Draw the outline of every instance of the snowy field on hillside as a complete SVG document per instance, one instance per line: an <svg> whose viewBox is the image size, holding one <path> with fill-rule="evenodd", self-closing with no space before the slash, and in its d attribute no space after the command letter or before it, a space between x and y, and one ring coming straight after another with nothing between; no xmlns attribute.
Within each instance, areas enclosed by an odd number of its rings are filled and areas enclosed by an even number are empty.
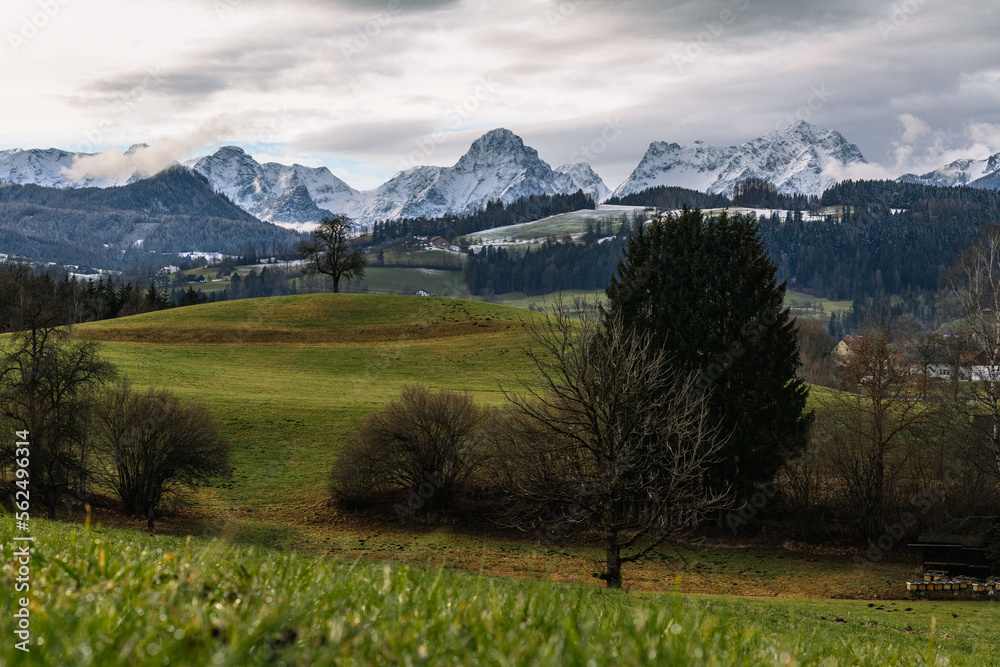
<svg viewBox="0 0 1000 667"><path fill-rule="evenodd" d="M550 217L535 221L491 229L463 236L465 241L473 245L522 245L528 243L537 243L551 237L559 238L568 235L576 237L585 233L589 224L611 220L616 231L624 215L630 222L639 213L645 212L650 216L663 213L680 213L680 209L672 211L660 211L647 207L607 205L601 205L595 210L582 210ZM775 212L782 220L793 214L789 210L737 207L725 208L705 209L705 214L716 215L725 209L731 214L756 215L758 219L770 217ZM811 215L807 212L803 212L803 220L807 222L817 222L826 219L821 215Z"/></svg>
<svg viewBox="0 0 1000 667"><path fill-rule="evenodd" d="M536 221L501 227L467 235L463 238L471 244L499 244L543 240L550 237L560 237L566 235L576 235L586 233L588 224L611 220L617 227L623 216L631 221L637 213L653 210L645 207L601 205L595 210L586 209L549 217Z"/></svg>

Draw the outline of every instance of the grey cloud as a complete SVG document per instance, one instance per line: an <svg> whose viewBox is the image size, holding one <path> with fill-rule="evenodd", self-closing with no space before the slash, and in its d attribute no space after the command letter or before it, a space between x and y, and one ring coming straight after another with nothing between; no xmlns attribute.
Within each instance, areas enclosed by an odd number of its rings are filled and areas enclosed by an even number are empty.
<svg viewBox="0 0 1000 667"><path fill-rule="evenodd" d="M372 154L405 152L412 149L413 142L423 135L431 133L434 129L433 123L427 120L415 119L414 120L357 122L336 125L320 132L311 133L300 137L290 144L296 150L332 153Z"/></svg>
<svg viewBox="0 0 1000 667"><path fill-rule="evenodd" d="M131 72L97 81L89 86L89 91L100 96L115 96L127 94L131 91L142 89L172 96L185 97L192 96L203 97L226 89L229 85L227 79L221 73L195 70L187 71L180 70L171 72L147 71Z"/></svg>
<svg viewBox="0 0 1000 667"><path fill-rule="evenodd" d="M290 0L282 4L290 9L301 9L311 11L350 11L373 14L385 11L403 13L433 11L459 5L462 0ZM275 3L271 0L239 0L239 5L272 7ZM219 0L210 0L215 3Z"/></svg>

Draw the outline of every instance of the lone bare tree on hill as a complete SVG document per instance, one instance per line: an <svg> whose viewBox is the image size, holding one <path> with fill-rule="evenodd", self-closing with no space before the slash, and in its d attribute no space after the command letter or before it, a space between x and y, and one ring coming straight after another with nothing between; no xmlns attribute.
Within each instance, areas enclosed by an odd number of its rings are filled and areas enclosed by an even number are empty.
<svg viewBox="0 0 1000 667"><path fill-rule="evenodd" d="M338 293L341 279L360 279L364 277L366 262L360 249L351 245L348 235L352 227L351 220L342 214L323 219L308 239L299 243L299 252L308 261L302 272L306 275L320 273L329 275L333 282L333 292Z"/></svg>

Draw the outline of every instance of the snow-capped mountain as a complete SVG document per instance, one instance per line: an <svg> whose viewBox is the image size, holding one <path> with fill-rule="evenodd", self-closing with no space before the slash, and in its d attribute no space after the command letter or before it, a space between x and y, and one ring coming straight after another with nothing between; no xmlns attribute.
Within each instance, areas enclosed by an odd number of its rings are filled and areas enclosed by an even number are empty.
<svg viewBox="0 0 1000 667"><path fill-rule="evenodd" d="M356 207L359 193L324 167L312 168L296 164L289 166L273 163L260 164L239 147L225 146L208 155L183 163L207 178L216 190L226 195L240 207L263 220L291 227L318 221L330 212L342 212Z"/></svg>
<svg viewBox="0 0 1000 667"><path fill-rule="evenodd" d="M120 154L122 163L114 169L99 169L100 176L74 169L81 160L106 161L104 154L75 153L54 148L46 149L13 149L0 151L0 182L9 182L19 184L32 184L45 187L66 188L91 187L109 187L130 184L142 179L138 152L146 146L138 145L131 147L126 153Z"/></svg>
<svg viewBox="0 0 1000 667"><path fill-rule="evenodd" d="M919 176L914 174L906 174L900 177L898 181L937 186L949 186L966 185L986 189L1000 189L1000 152L986 159L963 159L957 160L939 169Z"/></svg>
<svg viewBox="0 0 1000 667"><path fill-rule="evenodd" d="M297 165L289 167L273 163L259 164L240 148L228 146L185 164L208 178L213 185L237 204L261 219L285 226L299 226L317 221L327 213L343 213L362 223L402 217L438 217L450 213L459 214L469 212L493 199L509 202L533 194L571 193L581 189L600 199L606 198L609 190L597 174L585 163L569 165L554 170L516 135L507 129L496 129L477 139L466 154L452 167L419 166L399 173L377 189L361 192L355 190L324 168L313 169Z"/></svg>
<svg viewBox="0 0 1000 667"><path fill-rule="evenodd" d="M295 164L259 163L239 146L224 146L207 155L186 161L183 165L204 176L215 190L226 195L233 203L260 219L289 228L306 229L330 213L345 214L362 223L401 217L432 217L470 212L496 198L508 203L533 194L571 194L581 189L601 201L609 195L609 189L588 164L579 162L554 169L512 131L498 128L478 138L456 164L450 167L421 166L401 172L380 187L362 192L353 188L324 167L313 168ZM105 187L129 184L153 175L148 173L152 151L146 145L136 145L124 153L108 154L73 153L56 149L40 150L14 149L0 152L0 181L60 188Z"/></svg>
<svg viewBox="0 0 1000 667"><path fill-rule="evenodd" d="M567 193L573 193L580 190L592 195L598 203L610 197L610 190L599 176L587 162L580 162L557 167L554 171L558 174L562 175L569 179L569 182L564 184L562 192Z"/></svg>
<svg viewBox="0 0 1000 667"><path fill-rule="evenodd" d="M581 189L599 199L606 198L608 191L606 186L587 164L570 165L556 170L539 158L536 150L524 144L522 139L509 130L500 128L487 133L474 142L467 153L452 167L437 167L421 166L398 173L392 179L375 190L364 193L368 199L354 214L358 219L370 221L398 217L439 217L448 213L468 213L494 199L508 203L533 194L569 194Z"/></svg>
<svg viewBox="0 0 1000 667"><path fill-rule="evenodd" d="M857 146L848 142L839 132L820 128L800 120L782 131L776 131L738 146L718 147L698 141L689 146L653 141L640 163L627 180L615 190L614 195L620 196L663 185L683 187L711 193L731 193L735 184L744 178L761 178L774 182L780 192L792 194L819 194L837 181L834 177L825 174L826 167L832 162L847 165L867 162Z"/></svg>

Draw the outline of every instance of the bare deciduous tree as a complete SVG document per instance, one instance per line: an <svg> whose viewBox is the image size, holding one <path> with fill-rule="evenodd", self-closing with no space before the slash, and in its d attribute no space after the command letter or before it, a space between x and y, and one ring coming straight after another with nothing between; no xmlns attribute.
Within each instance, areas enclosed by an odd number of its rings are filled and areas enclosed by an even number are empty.
<svg viewBox="0 0 1000 667"><path fill-rule="evenodd" d="M988 413L990 422L988 435L996 473L1000 476L1000 225L990 225L982 229L979 236L973 239L946 280L945 295L956 304L966 327L983 353L977 375L966 387L972 399L983 406Z"/></svg>
<svg viewBox="0 0 1000 667"><path fill-rule="evenodd" d="M46 508L49 519L55 517L56 501L69 490L86 493L89 449L88 424L93 391L116 374L114 367L100 358L94 342L70 342L64 330L53 325L55 319L48 301L42 296L22 293L18 320L24 329L18 333L0 357L0 422L16 430L28 430L31 447L30 472L32 492Z"/></svg>
<svg viewBox="0 0 1000 667"><path fill-rule="evenodd" d="M341 215L324 218L308 239L299 243L299 251L308 262L303 270L306 275L320 273L329 275L333 282L333 292L338 293L341 278L352 279L360 279L364 277L365 259L360 249L352 247L349 238L349 233L352 227L350 219Z"/></svg>
<svg viewBox="0 0 1000 667"><path fill-rule="evenodd" d="M621 588L623 564L640 561L706 513L727 505L726 494L711 493L703 483L704 472L725 442L710 419L706 396L695 388L695 376L678 374L661 351L652 349L650 338L625 329L619 317L600 322L593 308L577 306L582 318L577 323L560 301L551 316L536 316L525 325L535 344L528 352L538 372L531 379L521 379L519 389L504 389L513 407L512 426L498 449L504 481L515 500L511 516L521 528L547 527L560 532L573 528L597 531L605 551L604 571L600 575L609 588Z"/></svg>
<svg viewBox="0 0 1000 667"><path fill-rule="evenodd" d="M927 376L917 355L903 340L890 345L888 324L881 324L862 330L841 377L842 392L830 399L820 412L818 434L856 523L858 537L874 537L884 532L887 513L899 488L898 477L906 467L918 429L928 417L927 406L920 401L927 395Z"/></svg>
<svg viewBox="0 0 1000 667"><path fill-rule="evenodd" d="M97 469L100 480L118 496L126 513L147 518L152 530L154 515L163 497L181 486L193 486L230 474L229 458L230 444L218 433L217 424L206 406L196 403L184 403L166 391L150 389L143 393L134 392L127 382L122 382L106 394L96 407L95 431L97 454Z"/></svg>

